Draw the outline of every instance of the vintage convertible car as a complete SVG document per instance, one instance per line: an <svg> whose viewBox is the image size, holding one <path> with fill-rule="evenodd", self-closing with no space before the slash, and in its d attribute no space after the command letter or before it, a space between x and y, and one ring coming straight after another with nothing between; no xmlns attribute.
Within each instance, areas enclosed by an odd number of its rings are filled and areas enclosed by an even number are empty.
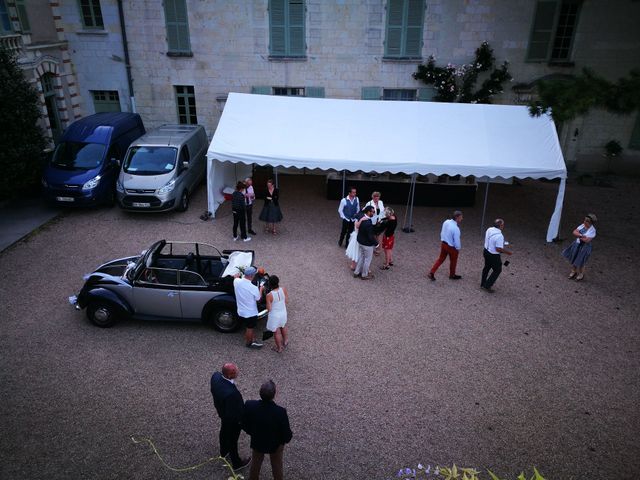
<svg viewBox="0 0 640 480"><path fill-rule="evenodd" d="M243 250L225 250L221 252L209 244L188 242L174 242L159 240L140 255L113 260L100 266L92 273L85 276L85 283L79 294L68 299L79 310L86 308L86 315L92 323L100 327L110 327L118 320L127 318L140 319L192 320L210 323L216 329L223 332L231 332L239 327L233 285L234 274L253 264L254 252ZM254 277L253 283L259 286L265 285L269 275L262 273ZM258 303L259 319L266 319L264 296Z"/></svg>

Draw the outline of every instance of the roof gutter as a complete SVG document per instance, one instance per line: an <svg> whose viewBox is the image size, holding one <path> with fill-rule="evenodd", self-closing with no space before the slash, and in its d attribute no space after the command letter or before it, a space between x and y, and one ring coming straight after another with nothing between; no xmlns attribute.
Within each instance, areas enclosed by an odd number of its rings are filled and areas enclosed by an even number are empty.
<svg viewBox="0 0 640 480"><path fill-rule="evenodd" d="M119 17L124 53L125 64L128 84L131 110L134 113L136 113L136 106L133 85L128 45L126 33L122 0L117 0Z"/></svg>

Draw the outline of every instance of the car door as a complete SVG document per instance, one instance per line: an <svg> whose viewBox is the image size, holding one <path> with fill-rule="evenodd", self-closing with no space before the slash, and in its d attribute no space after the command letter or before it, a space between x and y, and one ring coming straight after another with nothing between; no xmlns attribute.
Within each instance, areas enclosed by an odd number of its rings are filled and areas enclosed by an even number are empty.
<svg viewBox="0 0 640 480"><path fill-rule="evenodd" d="M161 268L147 268L143 270L138 278L134 283L133 293L134 303L133 307L135 311L136 315L160 318L165 318L182 319L182 314L180 299L180 291L178 285L178 270Z"/></svg>
<svg viewBox="0 0 640 480"><path fill-rule="evenodd" d="M204 306L208 301L221 293L210 290L207 284L201 275L187 270L182 270L179 272L180 292L180 298L183 314L183 318L192 320L201 319Z"/></svg>

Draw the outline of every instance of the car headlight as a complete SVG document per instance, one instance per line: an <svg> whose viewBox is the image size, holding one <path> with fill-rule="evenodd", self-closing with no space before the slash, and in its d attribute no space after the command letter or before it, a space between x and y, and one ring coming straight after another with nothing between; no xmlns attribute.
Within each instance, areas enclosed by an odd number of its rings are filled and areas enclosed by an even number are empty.
<svg viewBox="0 0 640 480"><path fill-rule="evenodd" d="M173 191L175 187L175 179L174 179L170 181L167 184L161 188L157 190L157 194L164 195L169 193Z"/></svg>
<svg viewBox="0 0 640 480"><path fill-rule="evenodd" d="M100 175L99 175L88 181L82 186L82 190L89 190L93 189L97 187L100 181L101 177Z"/></svg>
<svg viewBox="0 0 640 480"><path fill-rule="evenodd" d="M120 179L118 179L116 183L116 190L120 193L124 193L125 191L124 186Z"/></svg>

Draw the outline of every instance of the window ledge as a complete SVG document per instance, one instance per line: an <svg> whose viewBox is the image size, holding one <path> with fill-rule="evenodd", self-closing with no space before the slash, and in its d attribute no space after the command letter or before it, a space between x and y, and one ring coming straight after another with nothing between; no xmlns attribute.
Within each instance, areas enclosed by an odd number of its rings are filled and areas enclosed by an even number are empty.
<svg viewBox="0 0 640 480"><path fill-rule="evenodd" d="M170 51L165 54L169 57L177 57L175 58L182 57L193 57L193 52L180 52Z"/></svg>
<svg viewBox="0 0 640 480"><path fill-rule="evenodd" d="M552 67L574 67L575 63L571 61L552 60L548 62L548 65Z"/></svg>
<svg viewBox="0 0 640 480"><path fill-rule="evenodd" d="M307 61L307 56L285 56L269 55L268 59L270 60L268 61L283 62L303 62Z"/></svg>
<svg viewBox="0 0 640 480"><path fill-rule="evenodd" d="M383 62L398 63L410 63L415 64L416 62L420 62L420 64L423 60L422 57L383 57L382 60Z"/></svg>
<svg viewBox="0 0 640 480"><path fill-rule="evenodd" d="M80 30L77 30L75 33L79 35L91 35L102 36L106 36L110 33L106 30L102 29L84 29Z"/></svg>

